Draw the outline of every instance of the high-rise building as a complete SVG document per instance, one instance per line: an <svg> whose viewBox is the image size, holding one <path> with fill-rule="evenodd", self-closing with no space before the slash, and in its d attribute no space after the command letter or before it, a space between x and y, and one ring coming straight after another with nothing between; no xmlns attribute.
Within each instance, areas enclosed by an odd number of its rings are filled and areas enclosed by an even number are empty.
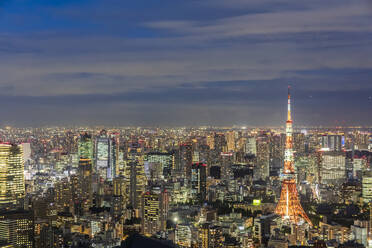
<svg viewBox="0 0 372 248"><path fill-rule="evenodd" d="M192 235L191 226L187 224L177 224L175 232L175 242L178 246L182 247L187 248L191 247L192 243Z"/></svg>
<svg viewBox="0 0 372 248"><path fill-rule="evenodd" d="M95 152L96 150L95 156L96 170L101 177L105 179L111 180L116 177L119 173L119 134L115 133L108 135L106 131L102 130L99 135L96 139L95 146Z"/></svg>
<svg viewBox="0 0 372 248"><path fill-rule="evenodd" d="M111 157L107 174L108 174L108 178L111 180L116 177L119 176L120 172L120 164L119 164L121 159L119 158L120 154L120 144L119 133L112 133L110 136L111 144L110 151Z"/></svg>
<svg viewBox="0 0 372 248"><path fill-rule="evenodd" d="M128 188L126 187L128 186L126 178L122 177L117 177L113 179L113 187L114 189L112 199L112 209L114 216L118 216L122 215L124 209L125 209L128 196L127 195Z"/></svg>
<svg viewBox="0 0 372 248"><path fill-rule="evenodd" d="M236 146L235 141L236 143L235 138L235 132L233 131L228 131L226 134L227 148L228 152L235 151Z"/></svg>
<svg viewBox="0 0 372 248"><path fill-rule="evenodd" d="M214 137L214 149L217 153L226 152L227 152L227 143L225 137L225 135L220 133L216 133Z"/></svg>
<svg viewBox="0 0 372 248"><path fill-rule="evenodd" d="M257 153L256 138L254 137L248 137L245 144L245 153L255 155L257 155Z"/></svg>
<svg viewBox="0 0 372 248"><path fill-rule="evenodd" d="M353 177L358 179L362 178L362 173L367 169L368 161L366 157L362 157L360 158L354 157L352 160L352 167Z"/></svg>
<svg viewBox="0 0 372 248"><path fill-rule="evenodd" d="M296 154L303 154L305 151L305 137L304 133L294 133L293 136L293 148L295 153L296 151Z"/></svg>
<svg viewBox="0 0 372 248"><path fill-rule="evenodd" d="M87 132L81 135L79 142L79 146L78 152L79 156L78 175L79 176L78 180L78 190L77 194L79 201L84 209L87 210L92 206L92 202L93 192L92 188L93 178L92 180L93 166L92 162L93 160L93 144L91 136Z"/></svg>
<svg viewBox="0 0 372 248"><path fill-rule="evenodd" d="M323 135L321 138L321 146L323 150L329 151L333 151L340 152L342 149L342 145L344 138L342 135L329 134L327 135Z"/></svg>
<svg viewBox="0 0 372 248"><path fill-rule="evenodd" d="M169 199L167 191L160 191L160 189L154 189L150 192L147 192L142 195L142 233L147 236L150 236L160 231L165 231L166 227L166 222L168 210L168 205Z"/></svg>
<svg viewBox="0 0 372 248"><path fill-rule="evenodd" d="M65 178L55 184L54 187L55 194L54 197L54 201L59 212L63 212L65 209L70 207L70 204L72 200L71 183L67 180L69 179Z"/></svg>
<svg viewBox="0 0 372 248"><path fill-rule="evenodd" d="M369 222L365 221L354 220L354 225L351 225L350 227L352 235L351 236L354 241L358 244L362 244L365 247L369 247L368 244L368 223Z"/></svg>
<svg viewBox="0 0 372 248"><path fill-rule="evenodd" d="M362 192L363 200L365 203L369 203L372 202L372 171L366 171L363 173L362 184Z"/></svg>
<svg viewBox="0 0 372 248"><path fill-rule="evenodd" d="M179 166L180 172L184 175L186 179L190 180L191 174L192 156L192 145L190 144L181 144L179 150Z"/></svg>
<svg viewBox="0 0 372 248"><path fill-rule="evenodd" d="M34 247L34 226L33 217L31 212L21 211L8 211L0 213L0 240L5 241L8 246L4 247L9 247L30 248Z"/></svg>
<svg viewBox="0 0 372 248"><path fill-rule="evenodd" d="M131 206L135 209L140 209L141 203L141 196L145 189L145 183L146 183L145 179L144 166L137 161L133 161L128 164L130 172L129 177L130 181L129 186L129 201Z"/></svg>
<svg viewBox="0 0 372 248"><path fill-rule="evenodd" d="M199 226L198 231L198 247L201 248L222 248L223 246L223 241L222 228L219 226L213 225L209 223L204 223Z"/></svg>
<svg viewBox="0 0 372 248"><path fill-rule="evenodd" d="M18 145L2 143L0 146L0 204L4 206L14 205L19 200L23 198L25 194L24 169L23 156L22 146Z"/></svg>
<svg viewBox="0 0 372 248"><path fill-rule="evenodd" d="M270 176L274 176L273 175L277 176L280 174L280 170L282 167L283 161L284 149L282 149L282 139L281 135L274 135L274 134L270 136L270 145L269 143L270 151Z"/></svg>
<svg viewBox="0 0 372 248"><path fill-rule="evenodd" d="M214 136L212 135L208 135L207 138L207 142L206 140L208 147L209 145L210 150L214 150L215 141L214 140Z"/></svg>
<svg viewBox="0 0 372 248"><path fill-rule="evenodd" d="M22 145L23 154L23 158L25 162L31 159L31 144L29 143L24 143L20 144Z"/></svg>
<svg viewBox="0 0 372 248"><path fill-rule="evenodd" d="M125 163L126 163L124 174L128 181L129 203L130 206L137 210L141 210L141 196L144 192L146 183L147 183L145 174L144 161L143 150L138 142L134 142L129 145L126 155L127 158Z"/></svg>
<svg viewBox="0 0 372 248"><path fill-rule="evenodd" d="M152 178L160 176L162 180L163 179L169 179L171 176L171 172L174 168L175 164L175 159L174 154L170 153L160 153L156 152L158 153L148 153L145 157L145 171L146 173L146 170L149 175L152 171L155 172L158 170L160 175L155 175Z"/></svg>
<svg viewBox="0 0 372 248"><path fill-rule="evenodd" d="M320 172L321 178L321 183L328 184L339 184L345 181L346 179L346 163L345 154L342 152L324 152L322 155L322 159Z"/></svg>
<svg viewBox="0 0 372 248"><path fill-rule="evenodd" d="M80 138L78 144L78 158L81 159L90 159L92 162L93 160L93 143L90 135L86 132L80 135Z"/></svg>
<svg viewBox="0 0 372 248"><path fill-rule="evenodd" d="M257 140L257 166L256 166L254 175L255 179L265 179L269 177L270 167L270 146L268 141L267 138L263 137Z"/></svg>
<svg viewBox="0 0 372 248"><path fill-rule="evenodd" d="M192 165L191 174L191 195L193 199L197 199L198 201L202 202L206 200L206 173L207 165L202 163L196 163Z"/></svg>

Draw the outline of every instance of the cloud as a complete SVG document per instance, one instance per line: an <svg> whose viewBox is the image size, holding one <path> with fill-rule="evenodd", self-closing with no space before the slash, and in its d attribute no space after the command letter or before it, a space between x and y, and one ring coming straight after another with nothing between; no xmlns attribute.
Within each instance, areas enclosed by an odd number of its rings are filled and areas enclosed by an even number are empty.
<svg viewBox="0 0 372 248"><path fill-rule="evenodd" d="M99 120L135 123L167 123L180 124L194 122L234 123L247 121L258 124L281 124L282 118L280 105L288 83L293 83L297 91L299 113L312 113L299 115L299 120L314 122L330 122L346 112L339 112L340 106L351 111L359 107L360 111L368 111L371 106L367 100L371 90L372 49L371 10L366 1L353 2L331 0L327 5L320 1L295 1L282 0L275 2L267 0L240 1L207 0L203 1L168 1L162 5L151 1L147 2L152 8L143 8L143 1L124 5L122 1L113 1L114 5L102 6L98 3L67 3L56 6L52 4L38 8L34 7L32 13L19 16L25 23L29 19L33 25L36 14L41 19L27 31L19 29L16 25L7 25L8 30L0 34L0 70L3 101L14 103L12 110L20 115L3 114L4 118L14 119L26 123L28 119L47 123L49 118L59 122L63 119L67 121ZM370 119L357 112L347 116L347 120L372 123ZM324 114L324 120L319 118L319 112ZM14 20L3 15L1 19Z"/></svg>
<svg viewBox="0 0 372 248"><path fill-rule="evenodd" d="M262 35L286 33L325 32L372 32L372 27L368 21L372 21L372 12L367 8L365 8L365 4L349 4L338 6L319 5L317 9L312 9L289 11L258 13L235 16L221 19L217 21L208 23L189 21L164 21L154 22L146 24L149 27L163 29L167 29L176 33L181 34L202 37L206 39L225 39L250 35Z"/></svg>

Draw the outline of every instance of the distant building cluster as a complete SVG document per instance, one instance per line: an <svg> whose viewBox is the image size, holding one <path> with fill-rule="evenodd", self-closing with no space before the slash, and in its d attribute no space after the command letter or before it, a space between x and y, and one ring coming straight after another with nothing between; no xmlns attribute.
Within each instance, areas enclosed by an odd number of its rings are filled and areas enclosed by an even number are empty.
<svg viewBox="0 0 372 248"><path fill-rule="evenodd" d="M0 128L0 139L5 142L0 144L0 247L126 247L126 241L138 233L166 247L230 248L245 247L372 247L372 129L355 127L315 128L293 128L289 112L286 128L207 127L191 128L155 128L127 127L102 129L85 127L73 128Z"/></svg>

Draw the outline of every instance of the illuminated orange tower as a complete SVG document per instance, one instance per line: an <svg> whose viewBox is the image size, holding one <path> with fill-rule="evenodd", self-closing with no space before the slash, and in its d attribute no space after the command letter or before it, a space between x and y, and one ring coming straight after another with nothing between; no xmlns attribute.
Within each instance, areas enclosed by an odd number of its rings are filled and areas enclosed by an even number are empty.
<svg viewBox="0 0 372 248"><path fill-rule="evenodd" d="M293 142L292 135L293 131L292 126L293 122L291 118L290 95L290 87L288 87L288 114L286 124L286 142L284 163L284 167L282 185L281 194L280 199L274 212L279 215L284 219L289 220L291 223L298 224L301 218L305 221L312 225L312 223L303 209L300 203L296 186L294 166L293 159Z"/></svg>

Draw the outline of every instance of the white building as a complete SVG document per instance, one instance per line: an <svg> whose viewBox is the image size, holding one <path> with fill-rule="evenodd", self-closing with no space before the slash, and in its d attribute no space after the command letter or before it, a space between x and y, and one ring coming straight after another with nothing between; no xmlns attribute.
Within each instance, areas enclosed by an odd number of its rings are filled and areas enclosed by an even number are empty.
<svg viewBox="0 0 372 248"><path fill-rule="evenodd" d="M175 243L181 247L191 247L192 241L192 234L190 226L186 224L178 224L175 231Z"/></svg>
<svg viewBox="0 0 372 248"><path fill-rule="evenodd" d="M22 143L21 146L22 146L23 154L23 158L25 162L26 162L31 159L31 148L30 143Z"/></svg>
<svg viewBox="0 0 372 248"><path fill-rule="evenodd" d="M372 201L372 171L366 171L363 173L362 184L362 191L363 201L367 203L370 203L368 202Z"/></svg>
<svg viewBox="0 0 372 248"><path fill-rule="evenodd" d="M250 154L257 155L257 153L256 138L254 137L248 137L246 141L245 148L245 153Z"/></svg>
<svg viewBox="0 0 372 248"><path fill-rule="evenodd" d="M321 169L320 174L321 178L321 182L324 184L333 184L342 183L346 178L346 161L344 153L340 152L325 152L322 157Z"/></svg>

